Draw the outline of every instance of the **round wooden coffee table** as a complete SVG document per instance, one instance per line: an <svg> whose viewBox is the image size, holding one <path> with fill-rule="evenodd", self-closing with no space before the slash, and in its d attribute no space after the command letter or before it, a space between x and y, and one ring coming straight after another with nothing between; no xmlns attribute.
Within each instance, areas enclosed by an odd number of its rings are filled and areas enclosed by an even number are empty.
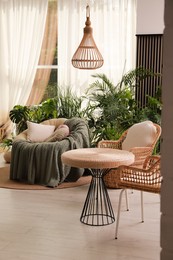
<svg viewBox="0 0 173 260"><path fill-rule="evenodd" d="M73 167L82 168L88 168L91 172L92 178L82 212L80 219L81 222L88 225L97 226L101 226L108 225L114 222L115 220L114 214L110 200L103 178L112 168L116 168L121 165L129 165L133 163L135 158L133 153L127 151L115 149L107 148L85 148L81 149L77 149L68 151L63 153L61 157L63 163L69 165Z"/></svg>

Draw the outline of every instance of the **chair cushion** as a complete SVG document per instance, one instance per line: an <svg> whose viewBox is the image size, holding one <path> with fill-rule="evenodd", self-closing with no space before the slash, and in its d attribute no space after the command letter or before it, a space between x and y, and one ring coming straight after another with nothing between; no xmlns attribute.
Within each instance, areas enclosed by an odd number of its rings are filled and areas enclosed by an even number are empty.
<svg viewBox="0 0 173 260"><path fill-rule="evenodd" d="M45 142L51 142L60 141L69 135L69 127L67 125L63 125L63 124L61 125L56 129L52 135L47 138L46 138Z"/></svg>
<svg viewBox="0 0 173 260"><path fill-rule="evenodd" d="M53 125L47 125L39 124L27 121L27 128L28 126L27 133L27 140L31 141L32 142L42 142L47 138L52 135L53 131L54 133L55 126Z"/></svg>
<svg viewBox="0 0 173 260"><path fill-rule="evenodd" d="M143 122L135 124L131 127L128 130L126 138L122 144L122 149L125 150L130 150L131 148L138 147L146 147L151 146L155 138L156 132L156 128L152 122L150 121L143 121Z"/></svg>

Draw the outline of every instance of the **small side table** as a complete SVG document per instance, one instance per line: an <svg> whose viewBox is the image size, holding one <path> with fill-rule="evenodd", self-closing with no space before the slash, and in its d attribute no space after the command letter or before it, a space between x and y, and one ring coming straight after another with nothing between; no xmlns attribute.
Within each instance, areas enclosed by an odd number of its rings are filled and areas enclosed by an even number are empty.
<svg viewBox="0 0 173 260"><path fill-rule="evenodd" d="M115 149L107 148L85 148L81 149L77 149L68 151L63 153L61 157L63 163L69 165L73 167L84 168L88 168L91 172L92 178L82 212L80 219L82 223L93 226L102 226L112 224L115 220L114 214L109 196L103 178L112 168L116 168L121 165L131 165L134 161L134 157L133 153L127 151Z"/></svg>

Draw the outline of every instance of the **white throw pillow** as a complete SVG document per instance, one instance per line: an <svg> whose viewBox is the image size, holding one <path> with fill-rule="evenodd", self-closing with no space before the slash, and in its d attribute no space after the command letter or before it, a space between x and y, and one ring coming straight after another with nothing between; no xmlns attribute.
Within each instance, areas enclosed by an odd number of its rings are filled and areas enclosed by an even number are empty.
<svg viewBox="0 0 173 260"><path fill-rule="evenodd" d="M143 121L143 122L135 124L131 127L129 129L126 138L122 144L122 149L125 150L129 150L134 147L145 147L149 146L153 143L156 133L156 128L152 122L150 121Z"/></svg>
<svg viewBox="0 0 173 260"><path fill-rule="evenodd" d="M27 121L27 128L28 126L27 135L27 140L31 141L32 142L42 142L47 138L52 135L53 131L54 133L55 126L53 125L47 125L39 124Z"/></svg>

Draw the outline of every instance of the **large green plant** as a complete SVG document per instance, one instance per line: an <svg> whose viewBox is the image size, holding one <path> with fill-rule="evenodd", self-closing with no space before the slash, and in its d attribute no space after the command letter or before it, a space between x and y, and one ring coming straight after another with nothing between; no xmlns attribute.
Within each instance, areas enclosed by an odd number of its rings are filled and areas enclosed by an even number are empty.
<svg viewBox="0 0 173 260"><path fill-rule="evenodd" d="M10 112L10 117L13 122L17 124L18 132L19 133L27 128L26 121L28 120L39 123L50 118L65 117L65 118L80 117L88 121L91 137L91 142L93 146L97 145L98 141L102 139L116 139L120 136L122 132L133 124L142 120L149 119L155 122L159 123L161 111L161 104L160 97L161 95L159 91L155 97L148 97L149 102L147 108L141 109L138 108L135 98L135 89L139 84L139 82L147 77L153 77L155 74L148 70L142 68L138 68L133 70L124 75L119 83L115 85L109 80L105 74L97 74L92 76L96 79L94 83L89 86L85 96L81 96L79 97L68 88L64 90L63 87L58 87L57 97L48 99L38 105L29 107L16 105Z"/></svg>
<svg viewBox="0 0 173 260"><path fill-rule="evenodd" d="M128 128L133 124L140 121L148 118L149 113L138 108L135 98L135 89L139 84L139 82L147 77L151 77L155 75L153 72L142 68L138 68L131 71L124 75L119 83L115 85L109 80L105 74L97 74L92 76L97 80L92 84L91 84L87 91L87 94L91 103L93 104L95 110L96 118L91 118L93 133L93 144L96 144L99 140L104 139L117 139L121 135L124 130Z"/></svg>
<svg viewBox="0 0 173 260"><path fill-rule="evenodd" d="M68 88L65 90L58 88L58 96L54 98L50 98L42 102L41 104L33 106L25 106L17 105L11 110L9 115L12 122L16 123L17 129L17 134L21 132L27 128L27 120L38 123L53 118L62 117L66 118L79 117L86 119L90 118L91 111L91 107L88 105L86 106L82 103L85 102L86 97L79 97Z"/></svg>
<svg viewBox="0 0 173 260"><path fill-rule="evenodd" d="M77 97L77 95L71 91L70 87L69 87L65 89L59 87L58 90L57 102L58 112L58 116L61 117L69 118L76 117L83 117L84 115L84 111L82 110L82 106L83 98L81 97Z"/></svg>
<svg viewBox="0 0 173 260"><path fill-rule="evenodd" d="M143 113L145 117L158 124L161 124L161 115L162 109L161 90L161 86L158 86L155 96L148 96L148 106L143 109Z"/></svg>
<svg viewBox="0 0 173 260"><path fill-rule="evenodd" d="M57 109L57 100L56 98L52 98L45 101L38 105L32 106L24 106L18 105L14 106L12 110L10 111L9 116L12 122L16 124L16 126L17 134L18 134L27 128L27 120L39 123L45 120L57 117L58 114Z"/></svg>
<svg viewBox="0 0 173 260"><path fill-rule="evenodd" d="M44 101L40 104L39 105L31 106L29 107L30 113L29 112L30 119L31 121L39 123L45 120L51 119L52 118L56 118L58 116L57 103L57 99L56 97L54 98L50 98Z"/></svg>

